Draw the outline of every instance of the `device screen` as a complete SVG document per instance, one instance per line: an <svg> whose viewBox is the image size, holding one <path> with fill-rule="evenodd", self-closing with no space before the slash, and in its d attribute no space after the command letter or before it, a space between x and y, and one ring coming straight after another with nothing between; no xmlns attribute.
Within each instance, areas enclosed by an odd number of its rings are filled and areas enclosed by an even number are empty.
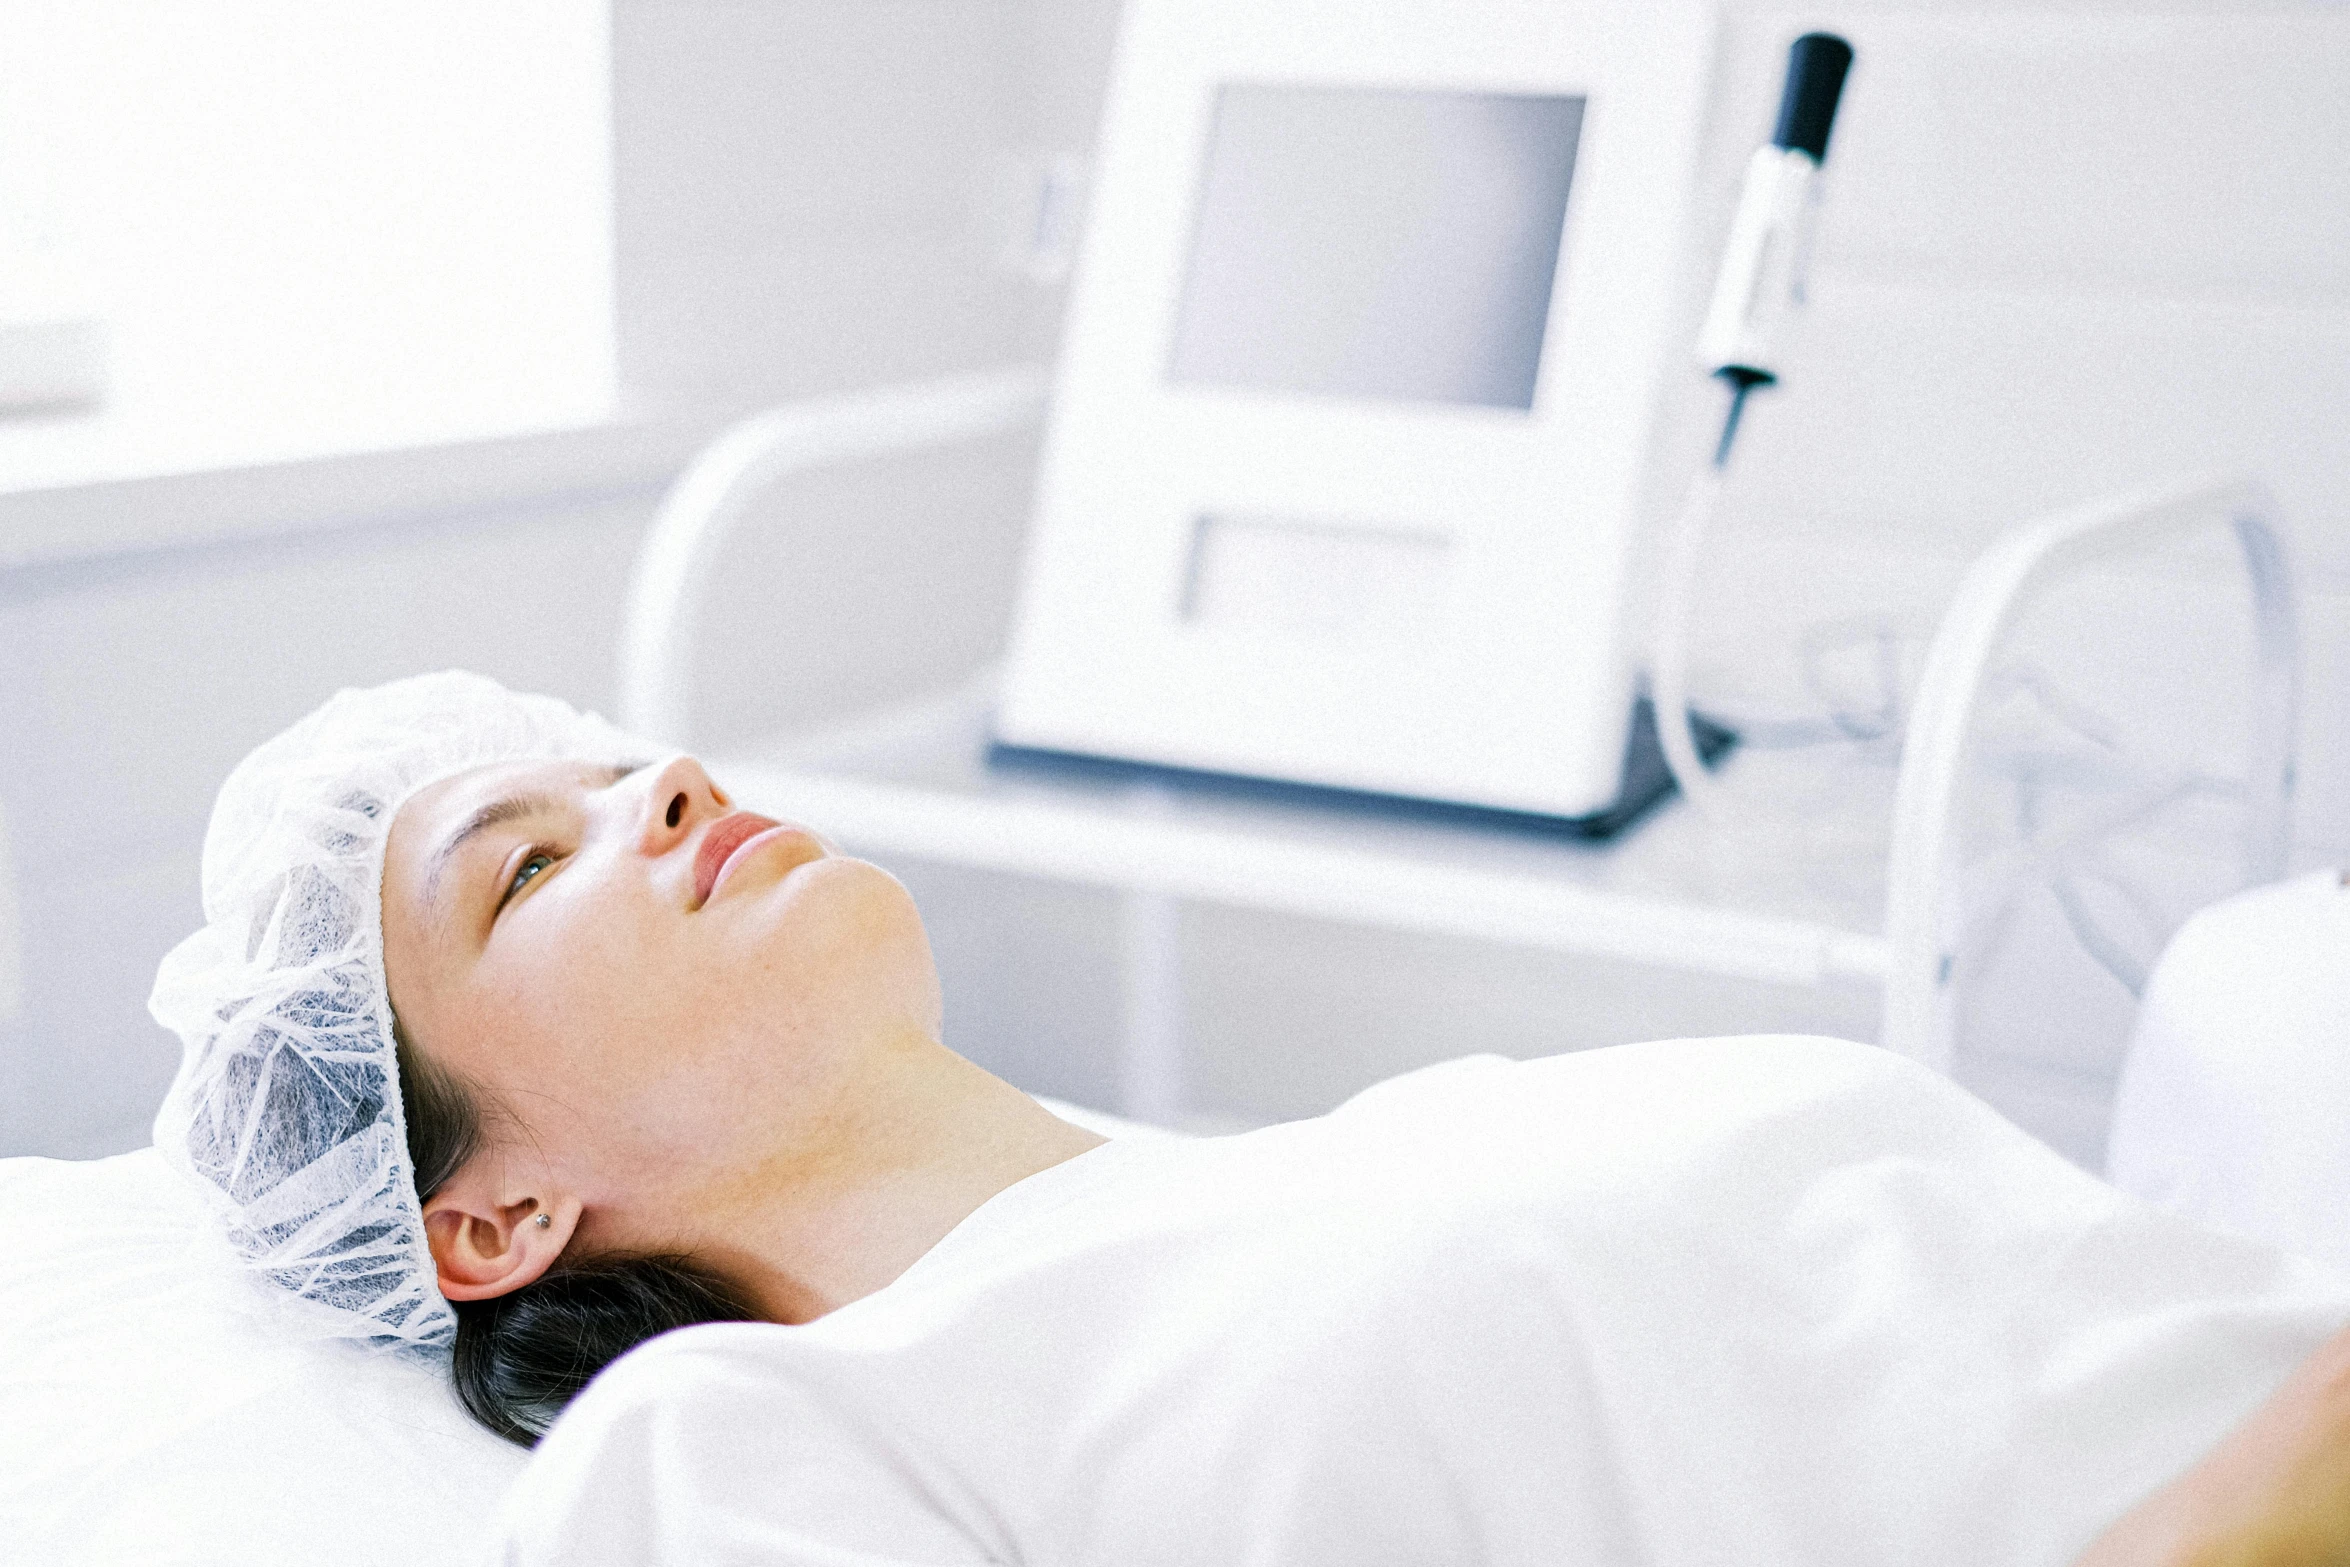
<svg viewBox="0 0 2350 1567"><path fill-rule="evenodd" d="M1230 83L1218 91L1169 371L1171 380L1367 398L1531 408L1585 101L1575 96Z"/></svg>

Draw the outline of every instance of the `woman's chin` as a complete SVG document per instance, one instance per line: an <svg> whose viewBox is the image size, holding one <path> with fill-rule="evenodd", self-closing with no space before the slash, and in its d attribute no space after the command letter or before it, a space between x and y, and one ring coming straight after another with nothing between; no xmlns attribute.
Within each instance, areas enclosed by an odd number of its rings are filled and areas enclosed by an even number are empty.
<svg viewBox="0 0 2350 1567"><path fill-rule="evenodd" d="M825 963L864 967L861 959L893 954L912 937L927 955L927 939L911 894L892 874L869 862L845 856L829 855L763 875L758 882L730 890L729 924L738 919L758 933L756 940L771 954L780 950L811 960L820 952ZM797 983L805 985L812 976L803 971Z"/></svg>

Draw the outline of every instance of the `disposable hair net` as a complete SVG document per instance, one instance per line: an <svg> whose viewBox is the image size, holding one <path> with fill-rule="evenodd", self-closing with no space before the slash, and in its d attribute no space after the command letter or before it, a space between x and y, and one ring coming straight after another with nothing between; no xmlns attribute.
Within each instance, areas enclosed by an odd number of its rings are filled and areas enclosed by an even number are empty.
<svg viewBox="0 0 2350 1567"><path fill-rule="evenodd" d="M456 1326L428 1253L399 1086L379 907L386 837L401 803L433 782L489 764L561 758L608 765L648 759L656 749L552 698L515 694L480 676L450 671L342 693L252 753L228 777L214 806L201 860L204 925L163 959L149 1007L183 1042L182 1063L155 1122L156 1145L204 1194L234 1254L310 1332L429 1352L447 1346Z"/></svg>

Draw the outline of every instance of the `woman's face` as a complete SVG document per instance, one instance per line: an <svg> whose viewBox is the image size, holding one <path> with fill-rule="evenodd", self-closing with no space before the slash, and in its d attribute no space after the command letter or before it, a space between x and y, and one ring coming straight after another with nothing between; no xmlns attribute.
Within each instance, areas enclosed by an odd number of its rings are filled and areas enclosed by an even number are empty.
<svg viewBox="0 0 2350 1567"><path fill-rule="evenodd" d="M679 1244L676 1215L725 1210L728 1190L774 1176L871 1052L939 1032L939 992L927 940L905 888L872 864L831 854L810 831L738 812L691 758L627 769L544 762L491 767L442 781L414 795L397 814L387 843L382 917L391 999L412 1046L466 1083L491 1113L491 1150L523 1148L578 1205L581 1240L596 1248L653 1249Z"/></svg>

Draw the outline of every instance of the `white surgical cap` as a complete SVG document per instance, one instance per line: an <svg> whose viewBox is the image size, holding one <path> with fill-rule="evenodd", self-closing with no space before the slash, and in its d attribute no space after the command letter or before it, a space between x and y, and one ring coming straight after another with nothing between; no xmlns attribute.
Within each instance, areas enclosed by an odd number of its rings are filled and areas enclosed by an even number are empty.
<svg viewBox="0 0 2350 1567"><path fill-rule="evenodd" d="M447 1346L456 1326L429 1257L399 1088L379 910L386 835L402 802L433 782L489 764L554 758L616 764L650 757L652 748L552 698L514 694L477 675L449 671L341 693L245 758L221 787L201 861L204 925L164 958L149 1005L155 1018L182 1038L183 1061L155 1122L156 1145L203 1192L236 1256L315 1332L425 1351Z"/></svg>

